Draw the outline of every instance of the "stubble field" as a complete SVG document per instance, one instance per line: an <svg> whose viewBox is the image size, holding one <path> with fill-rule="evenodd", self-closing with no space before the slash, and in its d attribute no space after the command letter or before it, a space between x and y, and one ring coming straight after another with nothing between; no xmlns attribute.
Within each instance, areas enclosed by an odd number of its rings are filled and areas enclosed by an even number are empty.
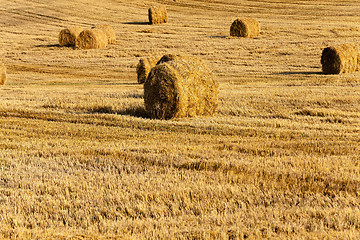
<svg viewBox="0 0 360 240"><path fill-rule="evenodd" d="M263 238L284 239L359 239L360 232L360 73L337 75L322 75L320 60L322 49L333 44L360 41L359 6L358 0L345 1L227 0L164 0L155 1L96 0L6 0L0 2L0 60L7 66L8 80L0 89L0 238L13 239L255 239ZM169 53L178 53L196 56L204 60L220 82L219 107L215 116L164 121L148 119L144 109L143 87L136 82L136 65L141 57L160 56ZM107 23L115 29L118 41L105 49L82 50L58 46L58 33L66 26L89 28L96 23ZM229 38L229 29L233 20L244 16L253 17L261 23L261 35L253 39ZM168 9L169 23L160 25L147 25L147 9L155 3L164 4Z"/></svg>

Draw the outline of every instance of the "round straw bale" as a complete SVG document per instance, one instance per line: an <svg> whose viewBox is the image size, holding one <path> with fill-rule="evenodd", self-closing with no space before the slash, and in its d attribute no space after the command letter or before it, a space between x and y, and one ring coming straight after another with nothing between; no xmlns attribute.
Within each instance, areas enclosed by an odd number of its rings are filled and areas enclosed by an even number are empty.
<svg viewBox="0 0 360 240"><path fill-rule="evenodd" d="M252 18L243 18L239 19L236 19L232 24L230 28L230 35L236 37L252 38L258 36L260 33L260 26L258 21Z"/></svg>
<svg viewBox="0 0 360 240"><path fill-rule="evenodd" d="M138 82L140 84L144 83L150 71L158 62L160 58L158 57L147 57L149 58L144 58L140 59L136 69Z"/></svg>
<svg viewBox="0 0 360 240"><path fill-rule="evenodd" d="M179 54L167 54L162 57L161 58L158 62L157 64L159 64L175 60L182 59L190 59L191 61L191 57Z"/></svg>
<svg viewBox="0 0 360 240"><path fill-rule="evenodd" d="M360 43L346 43L348 44L343 44L324 48L321 57L322 71L327 74L335 74L355 72L360 70Z"/></svg>
<svg viewBox="0 0 360 240"><path fill-rule="evenodd" d="M202 115L213 115L217 107L218 92L219 84L215 79L211 71L207 68L203 62L198 59L192 58L182 58L158 64L151 70L147 79L144 84L144 97L145 107L147 112L151 118L168 119L186 117L192 117Z"/></svg>
<svg viewBox="0 0 360 240"><path fill-rule="evenodd" d="M0 62L0 85L4 85L7 77L6 74L6 68L4 64Z"/></svg>
<svg viewBox="0 0 360 240"><path fill-rule="evenodd" d="M154 6L148 9L148 13L149 21L150 24L156 24L167 23L168 21L167 11L165 7L166 6L160 5L156 6Z"/></svg>
<svg viewBox="0 0 360 240"><path fill-rule="evenodd" d="M68 27L70 28L66 28L60 31L59 36L59 42L60 46L75 46L76 42L76 40L79 35L83 30L81 27Z"/></svg>
<svg viewBox="0 0 360 240"><path fill-rule="evenodd" d="M108 42L108 44L115 44L116 42L116 35L114 30L110 25L106 24L98 24L94 26L91 28L96 29L100 29L104 31L106 35Z"/></svg>
<svg viewBox="0 0 360 240"><path fill-rule="evenodd" d="M86 30L82 31L76 41L76 47L82 49L91 49L104 48L107 46L108 40L106 36L105 32L99 29L89 29L91 30Z"/></svg>

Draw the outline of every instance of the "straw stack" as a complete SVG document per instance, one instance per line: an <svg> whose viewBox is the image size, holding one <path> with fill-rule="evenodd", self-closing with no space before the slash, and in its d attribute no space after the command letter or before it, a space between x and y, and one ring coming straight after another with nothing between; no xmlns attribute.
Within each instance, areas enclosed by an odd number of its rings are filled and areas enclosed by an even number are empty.
<svg viewBox="0 0 360 240"><path fill-rule="evenodd" d="M334 74L349 73L354 72L360 70L360 43L348 43L346 44L342 44L325 48L322 53L321 60L322 67L322 71L327 74Z"/></svg>
<svg viewBox="0 0 360 240"><path fill-rule="evenodd" d="M232 24L230 28L230 35L236 37L252 38L255 37L259 36L260 32L260 26L258 21L252 18L242 18L240 19L236 19Z"/></svg>
<svg viewBox="0 0 360 240"><path fill-rule="evenodd" d="M147 112L151 118L164 119L169 119L187 117L191 117L203 115L209 116L213 115L217 108L218 92L219 85L212 73L201 60L195 58L185 57L161 63L152 68L147 79L144 84L144 95L145 107Z"/></svg>

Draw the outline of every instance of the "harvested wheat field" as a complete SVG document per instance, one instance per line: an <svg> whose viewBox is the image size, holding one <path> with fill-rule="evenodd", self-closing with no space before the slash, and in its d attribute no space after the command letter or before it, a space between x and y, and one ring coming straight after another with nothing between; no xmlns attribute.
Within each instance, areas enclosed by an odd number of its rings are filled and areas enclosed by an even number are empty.
<svg viewBox="0 0 360 240"><path fill-rule="evenodd" d="M10 0L0 3L0 60L6 67L6 84L0 87L0 239L262 239L360 239L360 72L337 74L322 74L321 55L325 47L360 42L359 0L336 1L236 0L184 0L134 1L116 0L91 1ZM219 83L218 106L214 115L168 120L150 119L145 110L143 85L137 83L136 67L140 59L165 54L184 54L202 59ZM107 24L115 30L116 42L101 49L77 49L59 45L59 32L70 25L88 29L96 24ZM229 28L235 18L255 18L261 26L261 34L254 38L237 38L229 36ZM167 24L149 25L147 9L160 3L166 7L169 20Z"/></svg>

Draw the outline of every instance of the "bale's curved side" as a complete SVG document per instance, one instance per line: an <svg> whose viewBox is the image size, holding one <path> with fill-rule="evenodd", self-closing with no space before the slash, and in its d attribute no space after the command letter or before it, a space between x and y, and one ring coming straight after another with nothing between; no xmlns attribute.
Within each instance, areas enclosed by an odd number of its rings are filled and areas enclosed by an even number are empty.
<svg viewBox="0 0 360 240"><path fill-rule="evenodd" d="M157 24L166 23L168 22L168 18L167 11L165 7L166 6L160 5L158 6L154 6L148 9L148 13L149 21L150 24Z"/></svg>
<svg viewBox="0 0 360 240"><path fill-rule="evenodd" d="M6 72L6 68L4 64L2 63L0 63L0 85L4 85L6 81L7 77Z"/></svg>
<svg viewBox="0 0 360 240"><path fill-rule="evenodd" d="M76 41L76 47L82 49L93 49L104 48L107 46L108 42L105 32L99 29L92 29L88 30L85 30L81 32Z"/></svg>
<svg viewBox="0 0 360 240"><path fill-rule="evenodd" d="M260 26L258 21L252 18L242 18L240 19L236 19L232 24L230 28L230 35L236 37L252 38L260 35Z"/></svg>
<svg viewBox="0 0 360 240"><path fill-rule="evenodd" d="M59 36L59 45L62 46L75 46L76 42L76 40L79 35L83 30L81 27L68 27L70 28L66 28L60 31Z"/></svg>
<svg viewBox="0 0 360 240"><path fill-rule="evenodd" d="M157 64L160 58L158 57L147 57L149 58L144 58L140 59L138 64L136 68L138 83L141 84L145 82L151 69Z"/></svg>
<svg viewBox="0 0 360 240"><path fill-rule="evenodd" d="M189 117L204 115L210 116L214 114L217 108L218 90L219 86L212 73L205 65L202 61L193 59L178 59L156 65L151 71L144 85L144 97L145 107L147 112L151 118L166 119Z"/></svg>
<svg viewBox="0 0 360 240"><path fill-rule="evenodd" d="M167 54L160 58L160 59L157 63L157 65L163 63L175 60L182 59L192 59L188 56L187 56L179 54ZM195 60L196 62L196 59Z"/></svg>
<svg viewBox="0 0 360 240"><path fill-rule="evenodd" d="M116 42L116 35L114 30L110 25L106 24L98 24L92 27L94 29L99 29L103 31L105 33L108 40L108 44L115 44Z"/></svg>
<svg viewBox="0 0 360 240"><path fill-rule="evenodd" d="M322 71L327 74L334 74L349 73L354 72L360 70L360 44L356 43L349 43L328 47L323 49L322 55L321 57Z"/></svg>

